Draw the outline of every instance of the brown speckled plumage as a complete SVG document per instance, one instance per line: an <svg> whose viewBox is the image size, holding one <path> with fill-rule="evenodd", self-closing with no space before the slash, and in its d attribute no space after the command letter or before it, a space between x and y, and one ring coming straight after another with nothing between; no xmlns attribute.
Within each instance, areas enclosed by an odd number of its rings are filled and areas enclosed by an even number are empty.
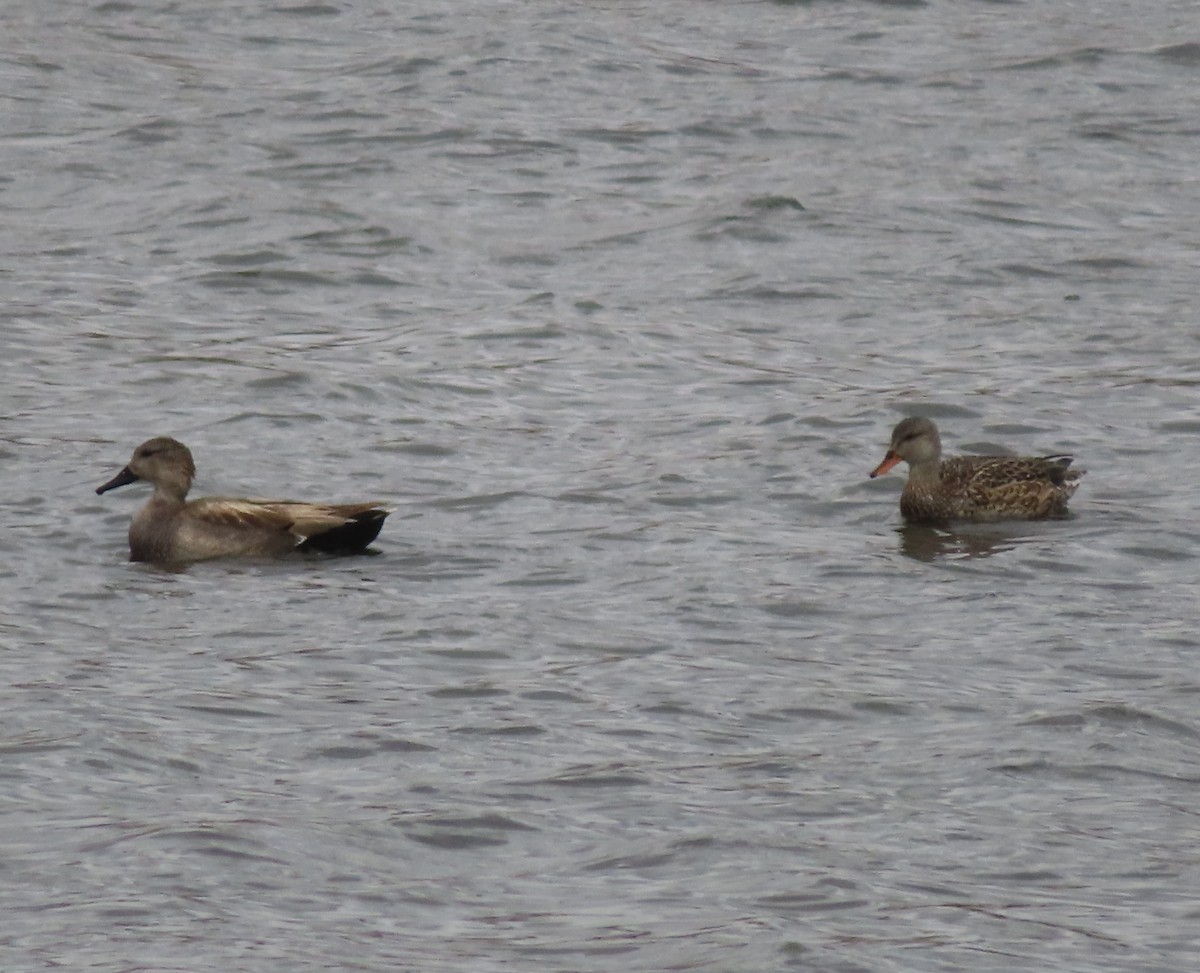
<svg viewBox="0 0 1200 973"><path fill-rule="evenodd" d="M894 429L891 444L883 461L870 475L876 477L903 461L909 463L909 475L900 499L901 513L908 522L937 525L955 522L986 522L1066 517L1068 500L1078 487L1078 479L1084 471L1069 470L1072 456L1025 457L965 456L942 460L940 436L932 420L912 417L902 420Z"/></svg>

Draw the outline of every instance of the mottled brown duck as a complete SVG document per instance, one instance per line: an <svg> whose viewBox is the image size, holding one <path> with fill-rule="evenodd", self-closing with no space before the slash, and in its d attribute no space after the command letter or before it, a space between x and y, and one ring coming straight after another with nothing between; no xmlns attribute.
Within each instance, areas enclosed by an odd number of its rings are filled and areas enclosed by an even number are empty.
<svg viewBox="0 0 1200 973"><path fill-rule="evenodd" d="M909 464L909 474L900 499L901 514L908 522L937 525L959 522L986 522L1059 518L1068 516L1067 502L1076 490L1083 471L1068 469L1074 459L1070 456L1019 457L970 455L942 459L942 446L936 425L929 419L909 417L896 424L886 457L869 475L876 478L903 461Z"/></svg>
<svg viewBox="0 0 1200 973"><path fill-rule="evenodd" d="M378 503L329 504L254 499L208 498L186 501L195 473L193 458L186 446L171 437L156 437L137 446L127 467L95 491L99 494L143 479L153 485L154 493L133 518L129 531L130 560L174 564L215 558L241 556L274 557L297 551L318 551L336 554L361 553L377 536L389 511Z"/></svg>

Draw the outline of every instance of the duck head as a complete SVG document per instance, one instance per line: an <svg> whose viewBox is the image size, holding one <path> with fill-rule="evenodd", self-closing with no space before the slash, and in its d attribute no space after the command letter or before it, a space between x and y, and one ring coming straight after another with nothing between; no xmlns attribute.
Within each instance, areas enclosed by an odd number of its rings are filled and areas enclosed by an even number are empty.
<svg viewBox="0 0 1200 973"><path fill-rule="evenodd" d="M159 489L182 498L188 492L195 474L194 461L188 448L178 441L169 437L156 437L143 443L136 448L128 464L113 478L96 489L97 495L140 480L146 480Z"/></svg>
<svg viewBox="0 0 1200 973"><path fill-rule="evenodd" d="M919 417L909 417L898 423L894 429L889 448L883 460L869 475L874 478L887 472L903 461L914 467L936 464L940 461L942 448L938 431L934 423L930 419Z"/></svg>

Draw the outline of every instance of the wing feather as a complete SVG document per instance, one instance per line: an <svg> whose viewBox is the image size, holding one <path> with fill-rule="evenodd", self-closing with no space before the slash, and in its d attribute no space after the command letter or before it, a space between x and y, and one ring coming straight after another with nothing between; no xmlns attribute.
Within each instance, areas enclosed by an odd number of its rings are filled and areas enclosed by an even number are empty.
<svg viewBox="0 0 1200 973"><path fill-rule="evenodd" d="M188 515L193 519L225 528L288 531L294 523L291 515L279 505L250 500L213 497L194 501L187 506Z"/></svg>

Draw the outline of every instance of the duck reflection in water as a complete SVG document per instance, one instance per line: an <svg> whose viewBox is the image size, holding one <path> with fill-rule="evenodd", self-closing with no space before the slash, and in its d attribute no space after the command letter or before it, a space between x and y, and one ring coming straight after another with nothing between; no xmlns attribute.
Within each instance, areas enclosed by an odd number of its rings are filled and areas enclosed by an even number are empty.
<svg viewBox="0 0 1200 973"><path fill-rule="evenodd" d="M942 559L960 559L983 558L1015 549L1030 535L1026 532L1020 532L1011 525L1006 529L1001 525L967 525L960 528L934 527L922 524L907 523L897 529L900 539L900 552L906 556L922 562L932 562Z"/></svg>

